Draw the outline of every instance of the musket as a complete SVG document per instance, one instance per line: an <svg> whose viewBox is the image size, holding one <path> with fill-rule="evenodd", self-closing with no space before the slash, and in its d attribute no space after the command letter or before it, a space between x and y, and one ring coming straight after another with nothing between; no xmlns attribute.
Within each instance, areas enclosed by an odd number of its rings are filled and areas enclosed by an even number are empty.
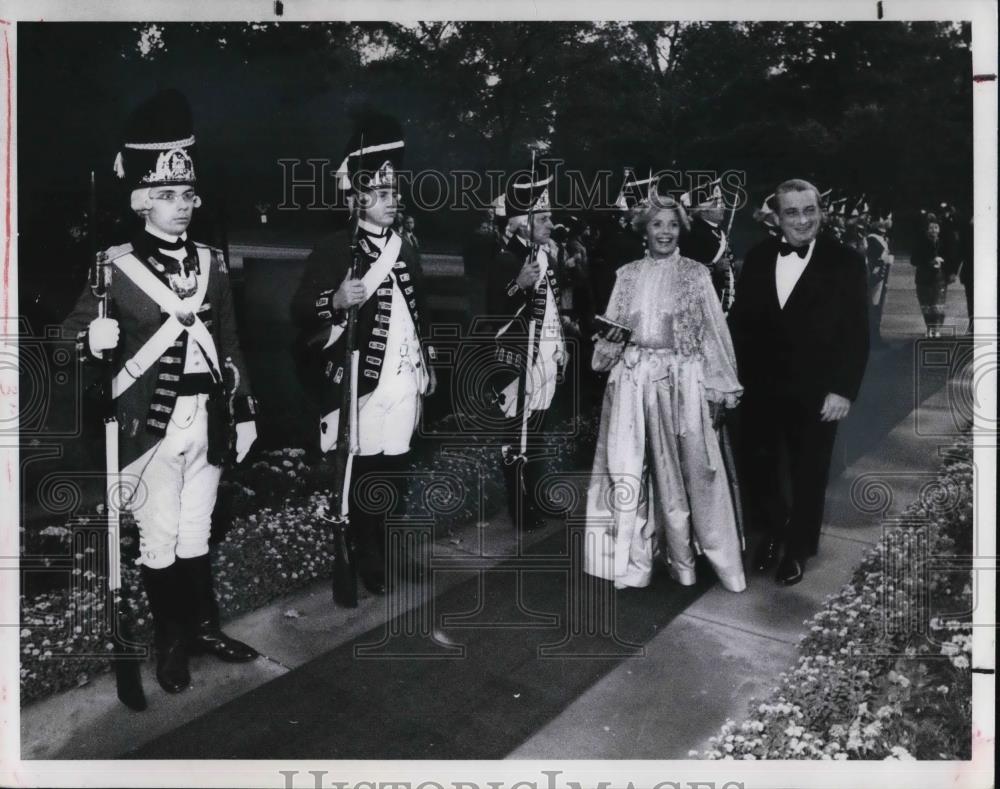
<svg viewBox="0 0 1000 789"><path fill-rule="evenodd" d="M106 477L105 506L108 521L107 536L108 567L107 572L106 609L112 631L112 646L111 664L115 675L117 696L121 702L131 709L141 711L147 709L147 701L143 690L138 656L125 648L133 643L125 614L125 602L122 584L120 545L120 501L121 491L118 438L118 425L111 385L114 375L112 350L103 353L102 368L102 401L104 408ZM96 191L95 172L90 172L89 219L89 236L93 265L90 284L92 292L98 299L98 318L106 318L109 314L111 266L106 254L100 250L97 242Z"/></svg>
<svg viewBox="0 0 1000 789"><path fill-rule="evenodd" d="M523 365L520 371L517 398L517 413L521 418L518 452L508 451L503 459L515 481L509 494L513 496L513 511L523 520L527 518L527 498L529 494L526 476L528 426L529 416L527 389L527 384L533 360L536 326L534 314L534 296L527 302L528 320L527 347ZM534 220L535 207L533 201L528 212L528 221L530 246L529 260L537 261L538 247L535 237ZM535 183L535 151L532 151L531 184ZM521 528L526 528L528 524L521 523ZM529 187L529 200L531 196Z"/></svg>
<svg viewBox="0 0 1000 789"><path fill-rule="evenodd" d="M358 570L355 555L355 536L350 527L349 500L354 455L358 454L358 408L357 387L359 364L357 336L358 304L349 307L345 332L345 370L348 374L342 380L340 412L338 423L338 435L334 458L334 477L328 513L325 519L331 524L333 532L333 559L332 592L334 601L341 606L354 608L358 605ZM360 275L361 257L358 241L358 226L360 210L358 194L352 207L351 226L351 263L348 279L358 279ZM364 138L361 134L359 150L359 172L363 172Z"/></svg>

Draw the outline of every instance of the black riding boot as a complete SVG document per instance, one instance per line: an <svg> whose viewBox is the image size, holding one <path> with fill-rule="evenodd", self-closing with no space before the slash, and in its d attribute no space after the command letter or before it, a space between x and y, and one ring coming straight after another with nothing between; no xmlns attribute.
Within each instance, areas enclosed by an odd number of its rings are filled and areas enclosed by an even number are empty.
<svg viewBox="0 0 1000 789"><path fill-rule="evenodd" d="M153 619L156 654L156 677L162 688L169 693L178 693L191 685L182 614L185 595L175 562L172 566L159 569L141 566L141 572Z"/></svg>
<svg viewBox="0 0 1000 789"><path fill-rule="evenodd" d="M253 648L224 634L220 628L218 607L216 603L212 582L210 554L192 558L178 558L176 562L181 581L185 586L191 606L188 648L191 654L210 654L226 662L240 663L254 660L259 655Z"/></svg>
<svg viewBox="0 0 1000 789"><path fill-rule="evenodd" d="M501 461L507 494L508 510L516 531L523 533L531 532L541 528L546 524L537 502L537 468L539 461L520 456L517 447L511 446L505 453Z"/></svg>

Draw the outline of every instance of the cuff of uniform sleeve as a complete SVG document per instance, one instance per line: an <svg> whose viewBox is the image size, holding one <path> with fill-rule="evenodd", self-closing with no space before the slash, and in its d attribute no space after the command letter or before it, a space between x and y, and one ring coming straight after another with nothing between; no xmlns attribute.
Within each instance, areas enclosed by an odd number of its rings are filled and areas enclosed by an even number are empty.
<svg viewBox="0 0 1000 789"><path fill-rule="evenodd" d="M321 321L336 324L343 324L346 320L346 310L338 309L333 306L333 297L336 290L330 289L321 292L315 302L316 314Z"/></svg>
<svg viewBox="0 0 1000 789"><path fill-rule="evenodd" d="M239 423L242 422L255 421L259 410L258 401L251 395L242 395L235 398L233 403L234 417L235 422Z"/></svg>
<svg viewBox="0 0 1000 789"><path fill-rule="evenodd" d="M507 296L513 298L524 292L521 288L517 283L516 279L514 279L509 282L507 286L506 291Z"/></svg>
<svg viewBox="0 0 1000 789"><path fill-rule="evenodd" d="M83 362L103 358L99 355L95 355L90 351L89 334L89 328L79 331L76 337L76 351L78 361Z"/></svg>

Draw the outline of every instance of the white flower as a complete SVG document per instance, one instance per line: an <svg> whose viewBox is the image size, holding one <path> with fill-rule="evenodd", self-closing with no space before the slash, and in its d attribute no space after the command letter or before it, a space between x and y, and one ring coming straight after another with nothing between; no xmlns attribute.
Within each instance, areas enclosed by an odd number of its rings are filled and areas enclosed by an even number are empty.
<svg viewBox="0 0 1000 789"><path fill-rule="evenodd" d="M916 760L914 756L909 753L904 747L898 745L891 747L891 756L887 757L887 759L903 760Z"/></svg>

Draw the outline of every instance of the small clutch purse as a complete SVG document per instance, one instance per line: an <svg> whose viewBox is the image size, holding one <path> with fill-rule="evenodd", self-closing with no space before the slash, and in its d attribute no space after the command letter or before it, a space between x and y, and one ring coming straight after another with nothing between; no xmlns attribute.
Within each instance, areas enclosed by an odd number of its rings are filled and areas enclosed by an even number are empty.
<svg viewBox="0 0 1000 789"><path fill-rule="evenodd" d="M591 339L603 339L610 342L627 344L630 339L632 331L629 327L614 321L604 316L594 316L595 333Z"/></svg>

